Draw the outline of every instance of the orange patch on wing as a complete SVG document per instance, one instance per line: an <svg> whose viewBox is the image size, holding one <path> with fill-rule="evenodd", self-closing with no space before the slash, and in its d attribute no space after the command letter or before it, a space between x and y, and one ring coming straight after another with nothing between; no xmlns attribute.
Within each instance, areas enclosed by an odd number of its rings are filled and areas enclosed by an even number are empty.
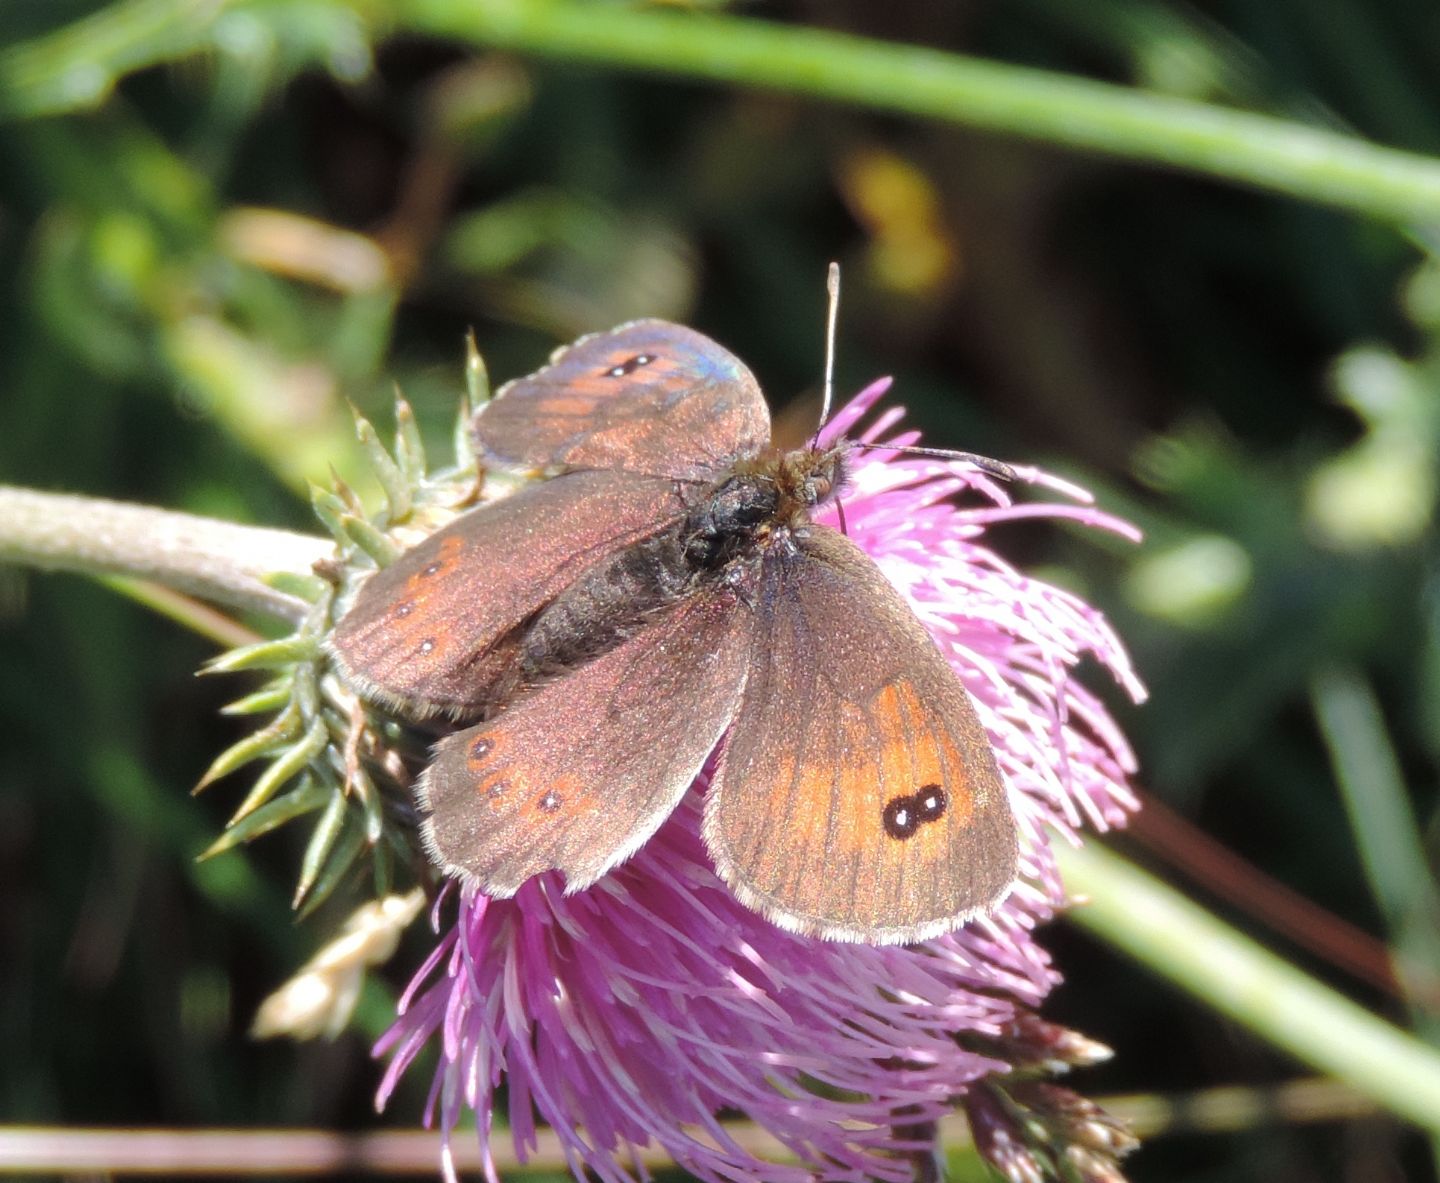
<svg viewBox="0 0 1440 1183"><path fill-rule="evenodd" d="M597 411L598 401L596 397L582 394L569 396L554 396L546 400L543 412L545 416L572 416L577 417L593 415Z"/></svg>
<svg viewBox="0 0 1440 1183"><path fill-rule="evenodd" d="M962 826L968 824L974 812L973 794L963 775L964 763L959 751L943 729L931 725L932 716L925 708L913 684L907 681L896 681L884 687L871 704L872 716L880 726L884 737L881 759L883 781L889 795L914 794L930 785L939 785L948 795L948 807Z"/></svg>
<svg viewBox="0 0 1440 1183"><path fill-rule="evenodd" d="M451 534L442 538L436 556L430 563L411 574L406 581L406 593L416 599L423 600L432 588L436 579L446 574L465 547L465 540L458 534Z"/></svg>

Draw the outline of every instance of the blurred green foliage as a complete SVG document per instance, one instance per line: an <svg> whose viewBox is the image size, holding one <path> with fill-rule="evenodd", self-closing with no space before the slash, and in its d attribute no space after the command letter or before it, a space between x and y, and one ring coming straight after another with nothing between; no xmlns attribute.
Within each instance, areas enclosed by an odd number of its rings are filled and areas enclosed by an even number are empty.
<svg viewBox="0 0 1440 1183"><path fill-rule="evenodd" d="M1435 868L1440 747L1440 580L1434 526L1440 430L1440 222L1403 224L1028 142L749 88L667 79L406 34L407 6L291 0L208 6L165 0L0 5L0 453L0 479L313 530L303 482L362 472L346 401L383 420L396 382L439 447L463 387L463 334L471 325L498 379L532 368L556 342L642 314L680 319L720 338L756 369L796 437L813 423L828 260L845 265L839 369L842 390L886 372L930 442L1045 464L1078 480L1148 533L1141 549L1044 526L998 539L1010 556L1084 591L1129 640L1153 701L1124 715L1151 791L1271 875L1408 956L1399 996L1353 983L1290 932L1266 936L1303 966L1433 1036L1439 992L1430 878L1386 876L1387 863ZM216 752L242 732L215 712L240 687L192 679L208 645L87 581L0 571L0 965L0 1107L10 1120L75 1123L368 1125L375 1074L362 1034L315 1046L254 1045L242 1034L259 999L305 958L327 918L295 928L285 899L300 841L282 837L197 865L233 802L185 795ZM775 2L731 5L738 14L960 52L1222 105L1231 104L1425 153L1440 152L1440 12L1431 1L1091 0ZM1288 1079L1295 1067L1072 931L1052 936L1068 981L1050 1012L1117 1047L1117 1061L1079 1084L1087 1091L1156 1091ZM1131 1164L1138 1180L1396 1178L1432 1169L1419 1137L1383 1119L1158 1140ZM376 1034L393 1001L372 984L358 1026ZM387 1120L414 1120L424 1087L415 1080ZM1262 934L1267 931L1232 901L1221 912Z"/></svg>

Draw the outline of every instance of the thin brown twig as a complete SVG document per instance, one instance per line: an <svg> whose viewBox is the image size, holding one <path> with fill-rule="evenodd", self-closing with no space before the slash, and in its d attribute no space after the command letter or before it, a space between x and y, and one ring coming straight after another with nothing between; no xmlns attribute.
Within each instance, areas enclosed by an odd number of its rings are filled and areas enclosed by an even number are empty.
<svg viewBox="0 0 1440 1183"><path fill-rule="evenodd" d="M436 1132L416 1129L344 1134L314 1129L120 1129L0 1126L0 1174L69 1174L89 1172L145 1176L382 1175L430 1174L437 1169L439 1141ZM1223 1087L1174 1096L1121 1096L1102 1100L1102 1107L1144 1137L1176 1133L1217 1133L1248 1129L1267 1124L1348 1120L1377 1113L1374 1104L1345 1085L1322 1079L1301 1079L1270 1087ZM568 1169L557 1136L541 1129L536 1147L523 1164L503 1133L492 1141L495 1166L504 1174L518 1170L561 1171ZM745 1149L770 1159L786 1159L785 1148L752 1122L726 1123L726 1134ZM461 1133L451 1144L458 1171L474 1171L480 1166L479 1146L474 1138ZM961 1149L970 1142L964 1119L956 1115L941 1122L940 1139L948 1149ZM638 1159L651 1168L671 1161L656 1147L639 1150Z"/></svg>
<svg viewBox="0 0 1440 1183"><path fill-rule="evenodd" d="M98 578L106 585L158 613L213 641L219 647L228 649L246 646L264 640L262 634L240 623L227 614L195 598L176 591L152 580L142 580L116 575L105 575Z"/></svg>
<svg viewBox="0 0 1440 1183"><path fill-rule="evenodd" d="M1331 965L1397 999L1404 999L1431 1009L1440 1009L1440 979L1408 971L1406 987L1402 991L1392 951L1384 942L1344 920L1270 876L1149 794L1142 793L1142 807L1127 827L1129 835L1214 896L1220 898Z"/></svg>

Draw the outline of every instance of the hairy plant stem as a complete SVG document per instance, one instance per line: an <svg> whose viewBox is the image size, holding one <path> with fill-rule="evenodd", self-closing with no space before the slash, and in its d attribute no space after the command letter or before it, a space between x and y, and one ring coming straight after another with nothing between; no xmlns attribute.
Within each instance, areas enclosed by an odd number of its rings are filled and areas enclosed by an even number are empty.
<svg viewBox="0 0 1440 1183"><path fill-rule="evenodd" d="M267 583L267 577L278 573L309 574L315 561L332 553L332 544L324 539L278 530L245 526L187 514L93 498L0 486L0 561L42 569L138 577L237 610L259 613L294 623L302 618L309 605Z"/></svg>

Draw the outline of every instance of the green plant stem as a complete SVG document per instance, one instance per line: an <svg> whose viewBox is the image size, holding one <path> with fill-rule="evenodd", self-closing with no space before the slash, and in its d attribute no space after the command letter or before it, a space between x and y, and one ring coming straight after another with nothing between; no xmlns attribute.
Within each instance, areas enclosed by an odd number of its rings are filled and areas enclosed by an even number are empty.
<svg viewBox="0 0 1440 1183"><path fill-rule="evenodd" d="M1397 976L1410 995L1417 1026L1429 1037L1440 1036L1440 1019L1427 1016L1437 1002L1432 984L1440 970L1440 895L1426 855L1422 832L1410 803L1410 796L1381 712L1371 687L1356 670L1344 667L1323 669L1311 681L1311 698L1365 871L1399 956L1395 958Z"/></svg>
<svg viewBox="0 0 1440 1183"><path fill-rule="evenodd" d="M1227 925L1173 889L1094 842L1077 849L1057 839L1055 849L1069 891L1087 900L1068 914L1072 920L1300 1060L1346 1082L1387 1109L1432 1132L1440 1130L1440 1053L1339 995Z"/></svg>
<svg viewBox="0 0 1440 1183"><path fill-rule="evenodd" d="M107 97L120 78L132 71L187 56L200 49L218 15L227 7L227 0L122 0L43 37L0 52L0 113L28 118L97 105Z"/></svg>
<svg viewBox="0 0 1440 1183"><path fill-rule="evenodd" d="M1283 120L1032 69L822 30L719 15L698 15L575 0L489 0L462 4L451 0L398 0L392 9L400 28L507 50L808 95L1018 136L1136 161L1157 163L1383 217L1440 223L1440 160L1367 143L1354 137Z"/></svg>
<svg viewBox="0 0 1440 1183"><path fill-rule="evenodd" d="M1158 164L1403 222L1440 224L1440 160L1369 143L1352 136L1281 119L1023 67L823 30L718 14L677 12L584 0L344 0L375 39L387 32L419 33L530 55L787 92L916 116L1144 163ZM125 0L89 18L0 54L0 115L32 117L80 109L101 102L124 73L220 46L220 21L265 19L261 9L232 0L197 6L184 0ZM283 25L283 4L267 18Z"/></svg>
<svg viewBox="0 0 1440 1183"><path fill-rule="evenodd" d="M283 531L250 527L180 513L98 499L0 486L0 561L44 569L139 577L227 607L297 622L309 608L302 600L269 586L265 577L278 572L309 573L314 562L331 553L332 545L321 539Z"/></svg>

